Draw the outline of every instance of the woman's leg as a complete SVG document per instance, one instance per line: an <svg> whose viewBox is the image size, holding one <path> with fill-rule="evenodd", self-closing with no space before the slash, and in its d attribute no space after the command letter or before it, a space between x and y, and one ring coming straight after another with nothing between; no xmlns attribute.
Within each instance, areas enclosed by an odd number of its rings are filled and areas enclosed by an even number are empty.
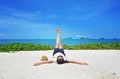
<svg viewBox="0 0 120 79"><path fill-rule="evenodd" d="M64 54L65 56L64 50L62 48L60 36L61 30L58 29L57 32L56 45L54 50L53 55L58 52L60 52Z"/></svg>
<svg viewBox="0 0 120 79"><path fill-rule="evenodd" d="M57 33L56 44L55 48L63 49L62 48L60 36L61 29L60 31L58 28Z"/></svg>

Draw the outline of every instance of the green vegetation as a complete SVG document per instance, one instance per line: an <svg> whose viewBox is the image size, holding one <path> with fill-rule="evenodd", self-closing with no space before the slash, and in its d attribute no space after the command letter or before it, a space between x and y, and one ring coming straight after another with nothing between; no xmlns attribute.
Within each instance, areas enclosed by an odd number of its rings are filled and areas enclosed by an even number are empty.
<svg viewBox="0 0 120 79"><path fill-rule="evenodd" d="M7 44L0 44L0 52L4 51L2 52L7 51L7 52L12 51L27 51L40 50L49 50L53 49L53 47L49 45L33 44L31 43L26 44L18 43L11 43Z"/></svg>
<svg viewBox="0 0 120 79"><path fill-rule="evenodd" d="M120 43L114 43L110 44L106 43L93 43L89 44L80 44L71 46L69 45L63 45L63 48L71 50L75 50L86 49L94 49L92 50L97 49L115 49L120 50Z"/></svg>
<svg viewBox="0 0 120 79"><path fill-rule="evenodd" d="M34 44L30 43L26 44L18 43L10 43L8 44L0 44L0 52L4 52L15 51L27 51L42 50L52 50L55 48L49 45ZM115 49L120 50L120 43L114 43L110 44L106 43L93 43L89 44L85 44L71 45L66 45L68 44L63 45L63 47L64 49L73 50L88 49Z"/></svg>

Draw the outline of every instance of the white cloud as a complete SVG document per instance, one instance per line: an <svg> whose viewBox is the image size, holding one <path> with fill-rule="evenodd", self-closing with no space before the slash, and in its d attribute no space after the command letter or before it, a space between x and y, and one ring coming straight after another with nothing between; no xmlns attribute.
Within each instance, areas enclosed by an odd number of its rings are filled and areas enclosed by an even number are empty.
<svg viewBox="0 0 120 79"><path fill-rule="evenodd" d="M78 38L82 37L86 37L86 36L78 34L74 35Z"/></svg>
<svg viewBox="0 0 120 79"><path fill-rule="evenodd" d="M89 19L93 17L97 16L102 12L96 12L98 11L94 12L91 13L87 14L86 14L78 18L84 20Z"/></svg>
<svg viewBox="0 0 120 79"><path fill-rule="evenodd" d="M7 35L3 34L0 34L0 37L5 37Z"/></svg>
<svg viewBox="0 0 120 79"><path fill-rule="evenodd" d="M78 37L78 38L82 36L78 34L75 36Z"/></svg>
<svg viewBox="0 0 120 79"><path fill-rule="evenodd" d="M7 18L0 18L0 27L17 27L26 28L30 28L43 27L51 27L55 26L55 25L47 23L36 23L28 20L18 19L11 17Z"/></svg>
<svg viewBox="0 0 120 79"><path fill-rule="evenodd" d="M89 35L84 35L76 34L75 37L78 38L84 37L85 38L91 38L91 36Z"/></svg>
<svg viewBox="0 0 120 79"><path fill-rule="evenodd" d="M56 17L56 15L52 14L46 17L48 18L55 19Z"/></svg>
<svg viewBox="0 0 120 79"><path fill-rule="evenodd" d="M33 20L46 19L54 19L56 17L55 14L49 14L46 12L37 11L33 12L27 12L22 10L18 10L11 8L4 8L3 13L5 12L5 15L7 13L6 17L7 15L9 18L9 16L21 19Z"/></svg>
<svg viewBox="0 0 120 79"><path fill-rule="evenodd" d="M41 20L46 19L54 19L55 17L55 15L53 14L46 14L42 12L38 11L30 13L30 12L21 11L11 8L5 8L4 10L5 14L1 15L0 16L0 27L18 27L25 28L40 27L51 27L55 26L55 25L47 23L40 23ZM7 14L5 13L8 12Z"/></svg>
<svg viewBox="0 0 120 79"><path fill-rule="evenodd" d="M85 1L87 2L80 5L76 5L76 9L75 7L73 8L72 9L74 13L73 12L73 16L72 14L68 16L68 19L71 20L85 20L90 19L96 16L98 16L105 12L107 10L108 10L117 5L115 1L116 0L99 0L95 1L91 1L89 2Z"/></svg>

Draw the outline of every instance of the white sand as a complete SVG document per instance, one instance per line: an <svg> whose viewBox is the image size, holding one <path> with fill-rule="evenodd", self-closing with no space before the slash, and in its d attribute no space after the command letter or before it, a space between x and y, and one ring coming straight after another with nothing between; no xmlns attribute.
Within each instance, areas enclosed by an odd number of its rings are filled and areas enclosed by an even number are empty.
<svg viewBox="0 0 120 79"><path fill-rule="evenodd" d="M39 61L41 56L44 55L48 56L49 59L52 59L52 50L48 50L50 51L23 51L12 53L7 53L1 52L0 55L0 79L120 79L120 50L65 50L66 54L68 59L73 59L79 61L83 61L89 63L89 66L85 66L74 64L69 64L57 65L56 63L50 64L46 64L38 66L32 66L32 64L38 61Z"/></svg>

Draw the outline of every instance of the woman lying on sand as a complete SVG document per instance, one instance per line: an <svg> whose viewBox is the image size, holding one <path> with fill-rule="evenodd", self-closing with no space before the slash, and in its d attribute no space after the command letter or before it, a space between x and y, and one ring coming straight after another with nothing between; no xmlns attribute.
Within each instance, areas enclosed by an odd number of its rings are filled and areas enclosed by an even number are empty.
<svg viewBox="0 0 120 79"><path fill-rule="evenodd" d="M47 64L54 63L54 62L58 64L71 63L83 65L87 65L85 66L89 65L85 62L80 62L72 60L67 60L66 58L66 54L65 54L61 44L60 35L61 30L57 30L57 32L56 45L53 53L53 57L54 59L53 60L43 61L37 62L33 64L33 66L37 66L43 64Z"/></svg>

